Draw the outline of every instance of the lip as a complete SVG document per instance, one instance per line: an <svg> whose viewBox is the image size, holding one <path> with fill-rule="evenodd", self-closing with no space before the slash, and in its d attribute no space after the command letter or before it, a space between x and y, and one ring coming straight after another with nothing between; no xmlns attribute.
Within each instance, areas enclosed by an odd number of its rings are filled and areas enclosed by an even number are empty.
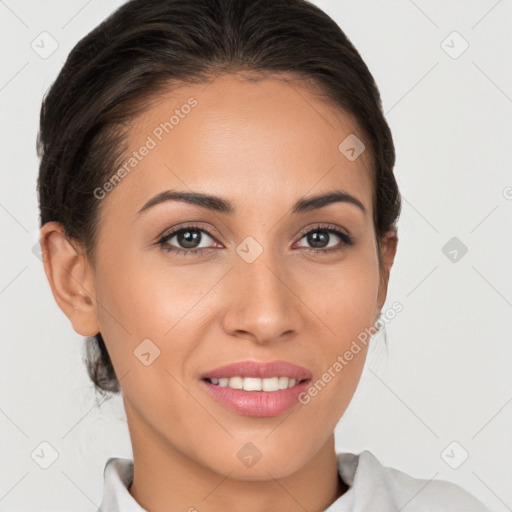
<svg viewBox="0 0 512 512"><path fill-rule="evenodd" d="M278 360L266 362L250 361L242 361L229 364L206 372L200 376L201 379L212 378L229 378L237 376L246 377L269 378L277 376L284 376L295 379L299 382L308 379L312 379L312 374L307 368L290 363L286 361Z"/></svg>
<svg viewBox="0 0 512 512"><path fill-rule="evenodd" d="M244 361L226 365L207 372L201 375L200 385L214 400L228 409L244 416L261 417L267 417L278 416L299 403L299 396L308 389L313 376L308 369L285 361L258 362L254 361ZM281 390L269 392L263 391L248 391L215 385L205 379L218 378L229 378L234 376L265 378L285 376L296 379L297 383L293 387Z"/></svg>

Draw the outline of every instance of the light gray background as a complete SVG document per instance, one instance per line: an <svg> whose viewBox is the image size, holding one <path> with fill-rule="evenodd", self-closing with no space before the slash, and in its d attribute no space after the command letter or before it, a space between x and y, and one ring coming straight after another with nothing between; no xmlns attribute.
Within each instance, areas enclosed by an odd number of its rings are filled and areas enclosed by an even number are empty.
<svg viewBox="0 0 512 512"><path fill-rule="evenodd" d="M377 334L360 385L336 432L337 451L370 450L385 464L419 477L447 479L468 489L495 512L512 510L512 389L510 320L512 311L512 170L512 67L512 1L318 0L314 2L333 17L356 46L377 81L396 144L397 156L396 172L404 203L399 228L400 241L385 309L397 300L405 308L386 326L390 352L383 349L384 334ZM41 100L74 44L123 2L118 1L82 0L22 1L0 0L2 59L0 71L1 138L0 255L1 356L0 361L0 511L93 511L102 498L104 464L109 456L132 456L121 398L109 400L98 407L82 361L83 338L76 334L54 301L40 261L32 251L38 239L38 217L35 187L38 167L35 144ZM30 454L50 451L44 440L58 452L58 459L47 469L42 469ZM441 249L454 236L469 249L454 262ZM44 59L30 45L49 51L52 43L44 31L58 42L57 50ZM463 458L466 450L470 457L454 470ZM470 46L460 56L465 39Z"/></svg>

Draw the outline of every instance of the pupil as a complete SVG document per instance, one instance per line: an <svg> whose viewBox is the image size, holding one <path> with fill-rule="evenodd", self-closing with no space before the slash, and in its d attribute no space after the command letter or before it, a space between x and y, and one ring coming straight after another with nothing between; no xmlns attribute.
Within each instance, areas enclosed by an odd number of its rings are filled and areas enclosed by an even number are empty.
<svg viewBox="0 0 512 512"><path fill-rule="evenodd" d="M324 247L323 243L327 245L328 239L329 234L325 231L315 231L317 232L310 233L308 236L308 242L311 246L316 247Z"/></svg>
<svg viewBox="0 0 512 512"><path fill-rule="evenodd" d="M196 230L194 231L190 230L186 230L178 234L178 242L185 248L195 248L195 243L199 243L201 238L200 233Z"/></svg>

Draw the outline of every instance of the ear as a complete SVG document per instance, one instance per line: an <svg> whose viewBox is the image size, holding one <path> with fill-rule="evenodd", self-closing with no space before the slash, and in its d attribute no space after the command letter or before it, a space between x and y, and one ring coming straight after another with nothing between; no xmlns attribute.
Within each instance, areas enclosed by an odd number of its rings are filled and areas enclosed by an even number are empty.
<svg viewBox="0 0 512 512"><path fill-rule="evenodd" d="M381 241L381 250L384 270L381 272L381 276L377 300L377 307L376 316L379 314L386 300L389 279L391 268L394 262L397 248L398 238L396 230L389 230L383 237Z"/></svg>
<svg viewBox="0 0 512 512"><path fill-rule="evenodd" d="M59 307L70 320L75 331L82 336L94 336L100 331L98 325L96 303L94 292L94 282L92 268L85 253L80 252L79 244L72 244L65 235L62 226L56 222L48 222L41 227L40 242L42 252L44 269L54 297Z"/></svg>

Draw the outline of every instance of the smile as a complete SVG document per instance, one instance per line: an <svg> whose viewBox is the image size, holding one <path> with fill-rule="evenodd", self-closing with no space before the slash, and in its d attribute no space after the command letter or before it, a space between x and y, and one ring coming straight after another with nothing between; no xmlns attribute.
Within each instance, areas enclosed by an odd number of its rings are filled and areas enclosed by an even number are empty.
<svg viewBox="0 0 512 512"><path fill-rule="evenodd" d="M298 397L308 388L312 378L312 374L307 368L284 361L261 362L257 361L241 361L219 367L202 374L200 378L201 386L217 404L244 416L263 417L279 416L299 403Z"/></svg>

